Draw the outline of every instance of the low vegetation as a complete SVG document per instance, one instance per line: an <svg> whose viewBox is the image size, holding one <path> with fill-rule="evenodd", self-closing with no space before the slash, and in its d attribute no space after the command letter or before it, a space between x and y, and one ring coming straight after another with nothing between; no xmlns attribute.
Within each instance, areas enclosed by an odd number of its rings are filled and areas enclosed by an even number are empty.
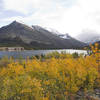
<svg viewBox="0 0 100 100"><path fill-rule="evenodd" d="M72 55L71 54L67 54L63 52L61 54L57 52L55 52L51 54L45 55L47 56L34 57L31 59L27 58L26 60L21 59L19 60L15 60L11 58L9 59L6 57L0 60L0 100L79 100L77 99L75 99L78 92L81 91L85 94L87 94L87 92L91 92L95 89L100 88L100 55L99 51L97 47L98 46L96 43L95 47L96 48L92 47L93 51L91 55L87 56L81 55L79 55L76 53ZM81 100L90 100L88 99L79 99Z"/></svg>

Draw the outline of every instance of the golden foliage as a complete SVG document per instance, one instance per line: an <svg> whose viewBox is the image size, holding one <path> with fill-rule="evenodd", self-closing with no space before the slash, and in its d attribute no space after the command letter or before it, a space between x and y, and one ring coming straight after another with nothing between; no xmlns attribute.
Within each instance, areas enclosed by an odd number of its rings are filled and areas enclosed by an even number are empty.
<svg viewBox="0 0 100 100"><path fill-rule="evenodd" d="M70 54L66 54L64 53L60 54L56 53L57 57L53 56L53 54L50 58L50 54L44 61L41 61L41 59L30 59L24 60L20 63L19 61L15 61L11 60L6 66L0 68L0 100L56 100L56 99L57 98L61 98L57 100L66 100L66 96L69 94L74 94L81 89L84 91L91 91L93 88L98 87L100 86L100 82L96 80L98 79L98 77L100 74L98 70L98 62L97 62L99 54L97 54L98 52L97 44L96 43L96 48L94 51L94 47L92 47L94 54L85 57L81 56L77 58L72 58L74 57Z"/></svg>

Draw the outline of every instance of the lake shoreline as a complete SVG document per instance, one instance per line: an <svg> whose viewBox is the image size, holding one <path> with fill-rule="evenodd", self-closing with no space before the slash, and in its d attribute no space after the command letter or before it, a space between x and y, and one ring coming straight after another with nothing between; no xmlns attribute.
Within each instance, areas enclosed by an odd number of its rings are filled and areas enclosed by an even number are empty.
<svg viewBox="0 0 100 100"><path fill-rule="evenodd" d="M31 57L37 55L44 55L49 53L56 52L61 53L62 52L72 54L73 53L77 53L82 54L80 53L85 54L87 54L87 51L85 50L69 49L58 49L54 50L31 50L17 51L0 51L0 58L1 58L5 56L11 57L18 58L22 56L24 58Z"/></svg>

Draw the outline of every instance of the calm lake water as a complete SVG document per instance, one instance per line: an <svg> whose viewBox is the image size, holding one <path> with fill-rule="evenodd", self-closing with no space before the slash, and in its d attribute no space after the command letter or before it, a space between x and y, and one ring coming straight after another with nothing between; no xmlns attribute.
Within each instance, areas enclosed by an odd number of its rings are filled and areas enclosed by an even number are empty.
<svg viewBox="0 0 100 100"><path fill-rule="evenodd" d="M67 49L63 49L61 50L33 50L19 51L0 51L0 58L4 57L5 56L11 57L11 56L15 58L20 58L20 57L24 58L31 57L35 55L39 55L43 54L43 55L57 51L57 52L61 53L63 51L67 53L71 53L71 54L76 52L80 54L82 53L86 54L88 53L84 50L79 50Z"/></svg>

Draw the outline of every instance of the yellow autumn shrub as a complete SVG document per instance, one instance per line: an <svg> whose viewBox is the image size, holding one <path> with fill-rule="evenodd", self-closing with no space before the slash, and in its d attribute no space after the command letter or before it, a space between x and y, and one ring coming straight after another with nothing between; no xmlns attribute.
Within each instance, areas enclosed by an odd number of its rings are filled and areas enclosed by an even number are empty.
<svg viewBox="0 0 100 100"><path fill-rule="evenodd" d="M40 59L35 59L37 58L31 59L27 58L26 60L22 60L21 62L10 59L10 61L5 65L3 66L5 67L0 67L0 100L66 100L66 96L76 94L79 90L84 91L91 91L95 88L100 86L99 78L100 72L99 70L100 68L98 60L100 55L98 48L92 47L94 53L88 56L84 57L85 56L79 56L77 59L76 57L74 58L71 54L61 53L52 53L55 55L48 54L43 61ZM4 58L3 61L4 63Z"/></svg>

